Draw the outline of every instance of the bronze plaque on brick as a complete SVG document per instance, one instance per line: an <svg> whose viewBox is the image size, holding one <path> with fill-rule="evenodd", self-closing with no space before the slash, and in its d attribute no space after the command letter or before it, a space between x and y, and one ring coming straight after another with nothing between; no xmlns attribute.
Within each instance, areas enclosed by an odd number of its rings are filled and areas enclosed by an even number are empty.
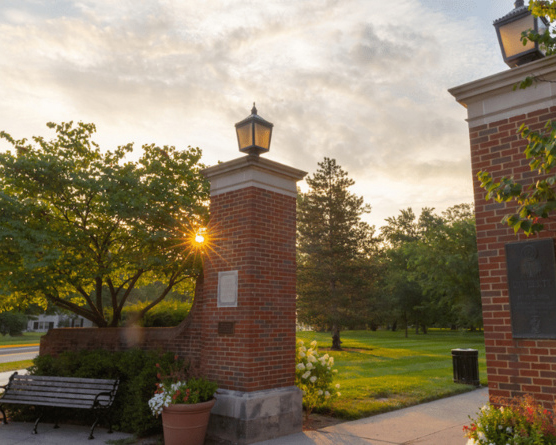
<svg viewBox="0 0 556 445"><path fill-rule="evenodd" d="M510 306L513 338L556 338L556 267L554 247L554 241L550 239L539 240L510 243L505 246L506 252L507 272Z"/></svg>
<svg viewBox="0 0 556 445"><path fill-rule="evenodd" d="M235 322L218 322L218 335L233 335L235 332Z"/></svg>

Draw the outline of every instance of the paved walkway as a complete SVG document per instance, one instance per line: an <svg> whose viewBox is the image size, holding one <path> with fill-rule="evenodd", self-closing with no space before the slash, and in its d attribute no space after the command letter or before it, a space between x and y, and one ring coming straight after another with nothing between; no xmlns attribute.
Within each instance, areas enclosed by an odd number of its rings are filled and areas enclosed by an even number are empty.
<svg viewBox="0 0 556 445"><path fill-rule="evenodd" d="M315 431L309 431L262 442L258 445L464 445L468 441L463 437L462 426L469 424L469 416L475 416L476 412L488 401L488 388L481 388L467 393L351 422L347 422ZM89 428L85 426L62 425L60 429L53 429L51 424L39 424L39 435L32 435L33 423L19 423L0 424L0 445L86 445L103 444L110 440L132 438L130 434L120 433L108 434L104 428L96 428L94 441L87 440ZM0 373L0 385L4 384L12 373Z"/></svg>
<svg viewBox="0 0 556 445"><path fill-rule="evenodd" d="M467 393L383 414L355 421L343 423L316 431L309 431L271 440L260 442L259 445L435 445L464 445L467 441L462 432L463 426L469 424L469 416L473 416L488 400L488 388L482 388Z"/></svg>

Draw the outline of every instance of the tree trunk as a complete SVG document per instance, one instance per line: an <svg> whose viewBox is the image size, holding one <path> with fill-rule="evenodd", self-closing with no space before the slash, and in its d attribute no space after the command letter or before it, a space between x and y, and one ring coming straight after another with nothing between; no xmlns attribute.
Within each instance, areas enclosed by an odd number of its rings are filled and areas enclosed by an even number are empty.
<svg viewBox="0 0 556 445"><path fill-rule="evenodd" d="M342 350L341 345L340 334L340 330L338 326L337 325L333 325L332 330L332 345L331 349L333 350L340 351Z"/></svg>

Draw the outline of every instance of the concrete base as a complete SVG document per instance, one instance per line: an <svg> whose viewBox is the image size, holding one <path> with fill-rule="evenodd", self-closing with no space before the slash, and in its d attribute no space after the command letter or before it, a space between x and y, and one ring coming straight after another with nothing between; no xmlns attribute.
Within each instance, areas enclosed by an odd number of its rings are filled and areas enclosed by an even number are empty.
<svg viewBox="0 0 556 445"><path fill-rule="evenodd" d="M244 392L228 390L218 390L216 395L217 401L211 412L211 416L207 433L207 444L235 444L239 445L248 444L284 436L302 431L302 393L296 386L290 387L251 392Z"/></svg>

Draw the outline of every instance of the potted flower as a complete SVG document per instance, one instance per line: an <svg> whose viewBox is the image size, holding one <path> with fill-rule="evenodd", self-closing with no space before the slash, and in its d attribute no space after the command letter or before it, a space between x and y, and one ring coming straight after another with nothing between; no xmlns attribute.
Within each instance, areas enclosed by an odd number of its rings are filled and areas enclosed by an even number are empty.
<svg viewBox="0 0 556 445"><path fill-rule="evenodd" d="M180 362L176 355L174 365L168 374L163 374L159 364L155 365L159 368L157 376L160 381L154 395L148 402L150 408L154 416L162 415L164 439L165 445L176 445L184 443L184 434L186 434L188 445L202 445L204 442L211 410L215 403L214 395L217 389L217 384L202 377L193 377L188 374L184 364Z"/></svg>

